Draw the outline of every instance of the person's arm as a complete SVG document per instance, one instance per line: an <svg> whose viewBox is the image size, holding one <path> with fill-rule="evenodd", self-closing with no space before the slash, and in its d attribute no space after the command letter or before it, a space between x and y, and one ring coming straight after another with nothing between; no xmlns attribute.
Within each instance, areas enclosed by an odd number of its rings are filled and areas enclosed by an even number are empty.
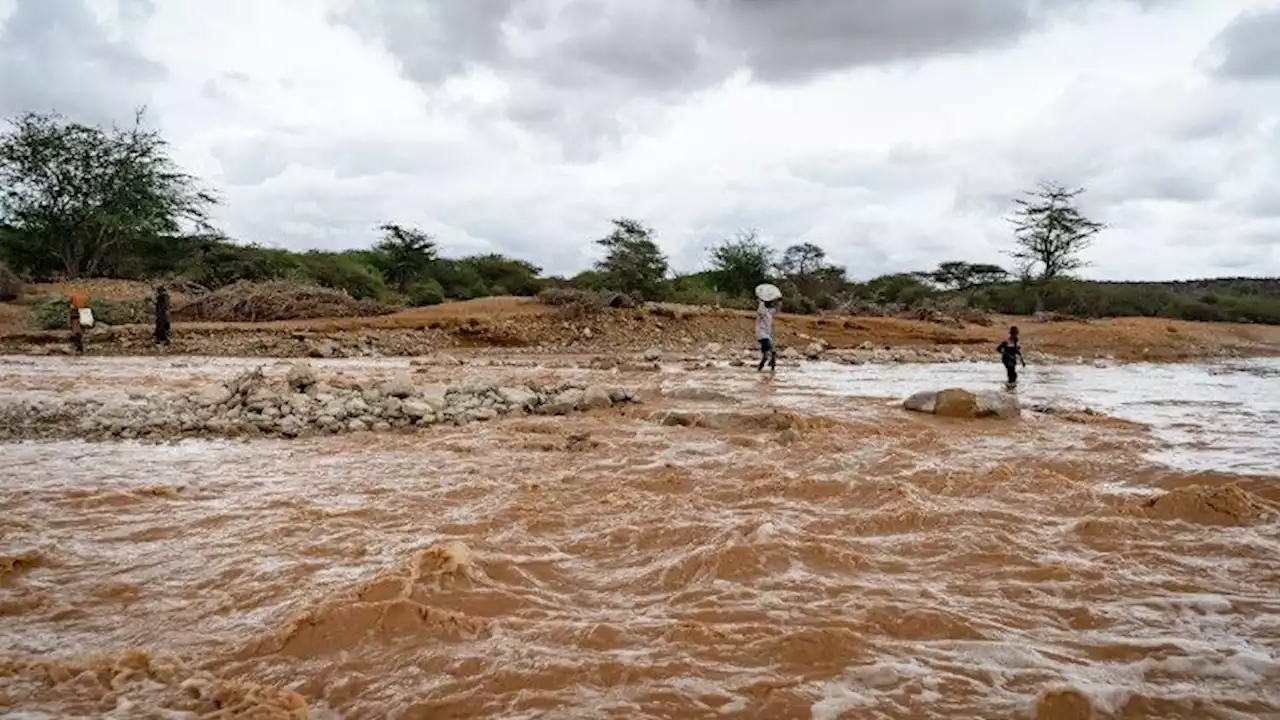
<svg viewBox="0 0 1280 720"><path fill-rule="evenodd" d="M1021 366L1025 368L1026 366L1025 358L1021 350L1020 345L1017 349L1017 353L1019 361L1021 362Z"/></svg>

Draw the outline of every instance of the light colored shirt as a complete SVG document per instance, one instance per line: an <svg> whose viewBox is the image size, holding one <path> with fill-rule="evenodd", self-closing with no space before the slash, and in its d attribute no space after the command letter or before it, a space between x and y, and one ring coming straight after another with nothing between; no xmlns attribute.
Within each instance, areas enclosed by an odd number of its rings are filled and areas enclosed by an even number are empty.
<svg viewBox="0 0 1280 720"><path fill-rule="evenodd" d="M755 326L757 340L768 339L773 340L773 324L776 308L771 308L762 303L758 304Z"/></svg>

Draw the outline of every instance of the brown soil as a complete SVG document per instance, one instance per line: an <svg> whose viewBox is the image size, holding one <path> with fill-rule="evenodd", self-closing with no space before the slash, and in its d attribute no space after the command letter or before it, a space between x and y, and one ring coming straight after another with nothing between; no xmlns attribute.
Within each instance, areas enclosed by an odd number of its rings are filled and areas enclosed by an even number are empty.
<svg viewBox="0 0 1280 720"><path fill-rule="evenodd" d="M383 354L421 354L440 348L521 347L542 350L600 352L643 349L650 346L694 350L709 342L732 347L752 346L752 313L714 308L666 305L582 313L547 306L532 299L501 297L416 308L385 316L247 323L176 322L174 328L178 351L202 354L306 354L306 348L291 349L281 345L285 340L328 338L340 343L375 344ZM1154 318L1128 318L1078 322L1039 323L1028 317L998 317L996 327L951 327L923 321L873 317L783 315L779 317L776 327L779 345L801 347L818 340L838 349L868 344L887 347L993 345L1001 338L1005 325L1019 325L1026 350L1066 357L1110 357L1127 361L1174 361L1224 355L1280 355L1280 327L1221 323L1196 323ZM21 314L8 305L0 304L0 352L30 352L33 346L65 343L65 333L26 331L20 326ZM146 327L116 327L111 334L91 339L91 351L109 354L141 354L151 351L145 343L133 344L147 335ZM93 296L126 299L151 292L145 284L112 281L75 286ZM67 291L67 286L35 286L33 294ZM385 340L400 337L387 348Z"/></svg>

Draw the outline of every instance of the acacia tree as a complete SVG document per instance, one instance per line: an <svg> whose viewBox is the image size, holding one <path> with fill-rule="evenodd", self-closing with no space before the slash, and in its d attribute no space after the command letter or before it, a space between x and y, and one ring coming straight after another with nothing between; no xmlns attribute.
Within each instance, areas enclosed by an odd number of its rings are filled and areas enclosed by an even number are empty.
<svg viewBox="0 0 1280 720"><path fill-rule="evenodd" d="M157 237L178 234L186 225L207 228L207 208L217 201L211 194L200 189L192 176L182 173L168 155L167 144L157 132L143 128L144 110L138 110L132 127L106 129L69 121L57 114L28 113L10 121L11 128L0 137L0 225L7 226L4 251L17 266L37 277L60 273L69 278L99 275L131 253L139 252L137 245Z"/></svg>
<svg viewBox="0 0 1280 720"><path fill-rule="evenodd" d="M1007 280L1009 273L998 265L969 263L961 261L942 262L936 270L921 275L948 290L962 291L993 284Z"/></svg>
<svg viewBox="0 0 1280 720"><path fill-rule="evenodd" d="M774 266L774 250L760 239L758 230L739 230L732 239L724 239L710 250L710 273L719 290L732 295L741 296L749 295L756 286L767 281Z"/></svg>
<svg viewBox="0 0 1280 720"><path fill-rule="evenodd" d="M606 257L595 265L609 288L623 292L642 300L656 299L659 293L659 287L668 274L669 266L667 258L652 239L653 230L639 221L626 218L619 218L612 221L614 229L610 235L595 242L606 250Z"/></svg>
<svg viewBox="0 0 1280 720"><path fill-rule="evenodd" d="M1014 199L1019 209L1009 221L1014 227L1016 247L1008 253L1018 262L1020 274L1024 277L1036 276L1042 281L1068 274L1088 264L1078 256L1092 243L1093 237L1106 226L1088 219L1075 207L1075 198L1085 192L1083 188L1069 189L1052 182L1041 182L1037 190L1023 193L1029 197Z"/></svg>
<svg viewBox="0 0 1280 720"><path fill-rule="evenodd" d="M810 277L827 267L825 251L820 247L811 243L802 243L786 248L778 265L781 275L793 279Z"/></svg>
<svg viewBox="0 0 1280 720"><path fill-rule="evenodd" d="M392 223L386 223L379 228L383 233L383 239L373 246L378 268L386 279L401 292L405 292L410 285L425 278L437 257L436 245L432 236L415 228L408 228Z"/></svg>
<svg viewBox="0 0 1280 720"><path fill-rule="evenodd" d="M837 296L845 291L848 284L845 268L827 262L825 250L813 243L802 243L786 248L778 265L779 274L786 280L784 291L797 295L796 300L802 309L809 305L808 311L829 308L837 301Z"/></svg>

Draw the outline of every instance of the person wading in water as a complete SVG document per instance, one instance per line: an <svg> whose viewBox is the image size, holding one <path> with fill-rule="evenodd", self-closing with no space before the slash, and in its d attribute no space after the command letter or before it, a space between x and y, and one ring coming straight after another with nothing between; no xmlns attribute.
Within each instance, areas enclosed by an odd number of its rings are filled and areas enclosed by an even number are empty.
<svg viewBox="0 0 1280 720"><path fill-rule="evenodd" d="M1026 364L1021 352L1019 340L1019 329L1015 326L1011 326L1009 332L1009 337L997 346L997 350L1001 355L1001 359L1007 373L1007 382L1010 387L1016 386L1018 377L1016 365L1020 362L1025 369Z"/></svg>
<svg viewBox="0 0 1280 720"><path fill-rule="evenodd" d="M761 358L758 368L758 372L762 372L767 364L772 373L776 368L776 353L773 340L773 324L777 309L777 300L767 301L761 300L758 305L755 325L756 337L761 349Z"/></svg>
<svg viewBox="0 0 1280 720"><path fill-rule="evenodd" d="M84 328L80 316L80 311L88 307L87 298L79 293L72 293L68 300L69 323L71 334L71 343L76 354L84 354Z"/></svg>
<svg viewBox="0 0 1280 720"><path fill-rule="evenodd" d="M171 326L170 317L170 296L165 285L161 284L157 286L155 298L155 343L168 345L170 341Z"/></svg>

